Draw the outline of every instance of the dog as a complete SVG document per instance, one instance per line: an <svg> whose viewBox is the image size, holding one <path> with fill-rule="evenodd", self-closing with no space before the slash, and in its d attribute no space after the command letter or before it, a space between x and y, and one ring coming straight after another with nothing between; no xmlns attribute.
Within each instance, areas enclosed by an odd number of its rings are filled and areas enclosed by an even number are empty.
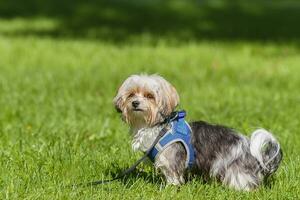
<svg viewBox="0 0 300 200"><path fill-rule="evenodd" d="M264 129L255 130L252 134L250 139L238 133L234 129L219 125L215 125L202 121L186 123L191 132L191 137L189 143L193 146L194 163L191 169L187 164L187 149L182 141L177 141L167 146L160 151L153 161L155 168L162 172L166 179L167 184L180 185L185 183L185 176L187 171L195 171L207 178L213 178L220 181L223 184L235 189L248 191L256 188L263 183L263 181L277 170L282 159L282 151L278 142L272 134ZM175 88L167 81L159 75L131 75L122 84L113 100L116 110L121 113L123 119L129 126L133 137L132 142L132 147L134 151L138 151L146 152L150 147L165 125L160 124L165 118L173 112L179 103L179 96ZM172 128L167 126L168 130Z"/></svg>

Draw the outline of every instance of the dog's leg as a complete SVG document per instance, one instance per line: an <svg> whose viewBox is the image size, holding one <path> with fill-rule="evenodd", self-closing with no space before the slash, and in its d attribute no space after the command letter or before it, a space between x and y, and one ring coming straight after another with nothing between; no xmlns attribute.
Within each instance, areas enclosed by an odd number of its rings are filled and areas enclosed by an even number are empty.
<svg viewBox="0 0 300 200"><path fill-rule="evenodd" d="M164 175L166 178L167 184L175 185L179 185L184 184L185 180L184 181L184 176L186 157L186 152L184 146L180 143L174 143L169 146L158 155L155 161L155 167L161 171Z"/></svg>

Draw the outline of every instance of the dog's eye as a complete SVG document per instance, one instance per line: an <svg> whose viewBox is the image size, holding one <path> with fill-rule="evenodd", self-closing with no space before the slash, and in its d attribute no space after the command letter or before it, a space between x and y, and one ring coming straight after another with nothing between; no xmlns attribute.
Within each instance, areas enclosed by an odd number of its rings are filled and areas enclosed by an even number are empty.
<svg viewBox="0 0 300 200"><path fill-rule="evenodd" d="M133 97L134 95L134 93L130 93L128 97L129 98Z"/></svg>
<svg viewBox="0 0 300 200"><path fill-rule="evenodd" d="M145 97L149 99L154 99L154 96L152 94L148 93L149 94L145 94Z"/></svg>

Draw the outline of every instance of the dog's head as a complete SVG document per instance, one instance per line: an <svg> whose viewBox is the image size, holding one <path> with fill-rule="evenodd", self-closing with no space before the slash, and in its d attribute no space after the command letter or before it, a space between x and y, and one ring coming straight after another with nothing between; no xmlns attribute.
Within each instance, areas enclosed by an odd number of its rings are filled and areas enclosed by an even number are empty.
<svg viewBox="0 0 300 200"><path fill-rule="evenodd" d="M154 125L162 120L163 116L168 115L175 109L179 102L179 97L177 92L175 88L168 82L160 76L156 75L132 75L124 81L119 89L117 94L113 101L117 111L122 113L123 118L132 128L136 128L149 127Z"/></svg>

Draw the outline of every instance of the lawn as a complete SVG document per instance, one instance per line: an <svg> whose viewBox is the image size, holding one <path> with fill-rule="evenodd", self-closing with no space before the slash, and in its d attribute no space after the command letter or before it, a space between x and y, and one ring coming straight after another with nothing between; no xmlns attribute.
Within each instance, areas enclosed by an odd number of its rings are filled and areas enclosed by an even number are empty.
<svg viewBox="0 0 300 200"><path fill-rule="evenodd" d="M171 34L165 30L161 32L151 28L161 28L150 24L151 31L136 31L128 32L128 26L113 33L113 27L109 26L100 30L87 27L88 32L76 32L76 26L60 28L69 18L51 15L34 17L21 13L21 16L1 16L0 21L0 190L0 199L241 199L299 199L300 189L300 133L299 128L300 104L300 54L299 41L296 37L299 30L282 32L275 31L272 37L250 34L246 31L232 34L228 30L223 38L216 34L209 37L198 38L193 36L198 30L205 36L205 29L195 30L191 28L189 33L175 31L176 26ZM203 120L233 127L240 132L249 135L258 127L263 127L273 132L282 146L284 157L280 168L269 183L252 192L240 192L229 189L214 181L206 183L200 178L196 178L179 188L171 186L166 187L164 181L149 165L143 164L131 175L123 179L109 184L92 187L67 187L72 184L113 177L136 161L143 154L132 152L128 128L122 121L112 104L112 100L119 86L126 77L135 73L158 73L171 82L177 89L181 98L179 109L186 109L189 120ZM107 16L113 16L114 12L106 12ZM183 22L178 28L185 28ZM111 25L111 21L103 21Z"/></svg>

